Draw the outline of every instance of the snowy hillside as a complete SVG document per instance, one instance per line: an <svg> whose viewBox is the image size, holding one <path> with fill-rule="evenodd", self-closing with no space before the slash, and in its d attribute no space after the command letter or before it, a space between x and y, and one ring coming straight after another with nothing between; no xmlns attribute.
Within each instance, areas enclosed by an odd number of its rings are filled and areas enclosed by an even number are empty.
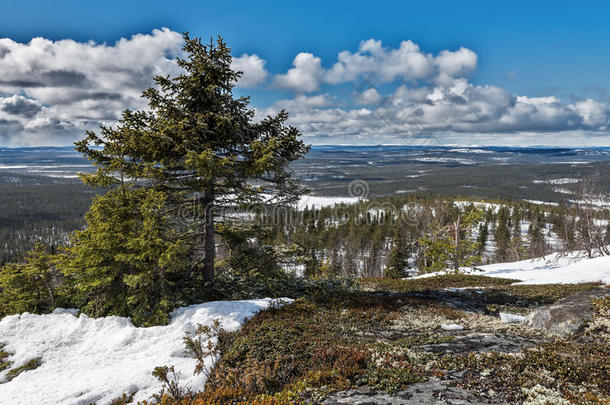
<svg viewBox="0 0 610 405"><path fill-rule="evenodd" d="M147 399L160 390L160 383L150 374L156 366L173 365L181 375L180 383L196 390L202 389L206 379L201 375L194 377L195 360L184 355L183 337L187 331L193 332L198 324L211 325L216 318L227 331L237 330L246 318L269 306L274 300L262 299L257 300L212 302L181 308L172 313L172 320L170 325L144 328L134 327L127 318L118 317L90 318L84 315L76 316L69 310L59 310L47 315L35 315L27 313L6 317L0 321L0 343L6 344L3 350L13 354L8 360L19 366L34 358L40 358L42 364L36 369L21 374L9 382L0 383L0 403L7 404L106 404L123 393L135 393L135 402ZM0 374L0 380L6 376L6 371Z"/></svg>
<svg viewBox="0 0 610 405"><path fill-rule="evenodd" d="M462 270L468 273L495 277L517 279L522 280L521 284L579 283L600 281L606 284L610 284L610 256L604 256L590 259L575 255L561 257L555 253L546 257L509 263L499 263L477 267L476 269L468 268ZM440 273L427 273L417 277L429 277Z"/></svg>

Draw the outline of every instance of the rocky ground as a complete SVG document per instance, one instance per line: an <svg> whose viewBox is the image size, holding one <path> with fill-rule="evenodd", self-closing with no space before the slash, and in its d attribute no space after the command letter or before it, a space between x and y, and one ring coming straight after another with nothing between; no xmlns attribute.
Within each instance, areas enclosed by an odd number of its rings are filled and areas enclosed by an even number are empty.
<svg viewBox="0 0 610 405"><path fill-rule="evenodd" d="M571 285L513 285L514 281L480 276L448 275L415 280L363 280L360 289L345 291L324 291L286 306L263 311L253 317L237 332L220 335L218 350L220 360L209 377L205 392L200 394L197 402L181 402L185 404L240 403L273 405L298 403L309 404L490 404L518 403L539 404L610 404L610 288L595 283Z"/></svg>
<svg viewBox="0 0 610 405"><path fill-rule="evenodd" d="M494 321L468 323L469 327L467 332L443 332L451 335L453 339L447 342L420 346L421 351L443 355L486 355L495 353L518 354L527 349L533 348L545 342L550 343L557 337L569 338L582 332L591 324L595 314L593 302L610 296L610 288L599 288L579 292L568 296L550 305L530 308L528 316L517 326L510 328L501 328L485 333L477 332L477 324L488 330ZM370 405L379 404L489 404L511 403L506 398L496 397L493 392L475 391L461 387L467 373L473 373L473 369L447 371L442 377L430 377L427 381L410 385L391 394L372 390L366 385L353 389L331 394L323 403L327 405L350 404ZM421 292L408 295L437 302L469 312L469 317L481 318L477 315L493 316L484 299L478 299L477 293L464 296L449 294L445 291ZM565 400L557 391L538 385L526 392L525 403L548 404L579 402ZM600 399L604 403L610 403L610 398ZM517 308L517 312L524 312L522 308ZM603 336L593 336L599 338L603 341Z"/></svg>
<svg viewBox="0 0 610 405"><path fill-rule="evenodd" d="M533 309L521 325L508 329L499 328L490 333L481 333L476 331L476 323L471 325L467 332L453 332L451 341L421 346L421 351L444 355L463 355L499 353L514 354L522 353L524 349L533 348L544 342L552 342L556 336L568 338L583 331L591 322L594 316L593 301L610 297L610 288L601 288L576 293L560 300L553 304ZM333 393L323 403L327 405L350 404L370 405L377 404L498 404L509 402L502 398L494 398L494 393L469 390L461 387L466 374L473 370L453 370L440 377L430 377L427 381L410 385L391 394L372 390L366 385L354 389ZM473 313L491 315L483 300L477 300L476 295L457 297L453 294L449 295L442 292L412 294L418 297L442 302L446 305ZM556 391L540 386L535 386L524 400L529 403L553 404L565 401ZM488 319L487 327L494 323ZM607 396L603 403L609 403Z"/></svg>

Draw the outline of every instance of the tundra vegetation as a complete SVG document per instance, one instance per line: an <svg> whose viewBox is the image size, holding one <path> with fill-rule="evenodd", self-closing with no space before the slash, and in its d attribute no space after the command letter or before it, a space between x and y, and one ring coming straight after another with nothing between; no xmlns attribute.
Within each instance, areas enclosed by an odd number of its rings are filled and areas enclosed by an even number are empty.
<svg viewBox="0 0 610 405"><path fill-rule="evenodd" d="M294 210L293 205L304 192L289 165L308 153L297 129L286 124L286 111L255 122L247 98L234 96L232 89L240 74L231 70L231 51L221 38L206 44L185 34L184 58L178 61L184 72L176 77L156 77L156 86L143 92L150 108L142 111L125 111L118 125L87 133L76 148L96 166L97 172L80 176L96 192L85 218L85 226L60 243L38 244L19 261L5 264L0 270L0 316L24 312L47 313L58 307L74 307L91 316L121 315L140 327L167 323L171 309L208 300L262 297L297 297L292 305L274 307L255 315L239 332L227 333L217 325L184 337L187 351L199 361L195 372L207 376L206 390L199 394L177 384L171 365L161 365L153 372L164 388L153 401L168 404L253 404L316 403L339 391L362 389L398 394L413 384L439 379L491 402L603 403L610 401L608 299L595 303L596 316L585 329L569 340L554 339L518 324L503 324L498 316L501 311L522 314L576 292L596 288L599 284L523 286L512 280L461 274L461 267L578 252L589 257L610 254L609 211L595 204L593 187L583 182L578 204L542 205L522 201L490 200L485 202L434 195L394 196L329 207ZM39 358L12 369L10 354L0 349L0 367L12 378L39 366ZM420 279L408 279L415 272L432 272L449 269L449 274ZM213 369L205 368L204 357L219 359ZM463 330L443 330L442 325L459 324ZM113 403L128 403L131 395L126 394ZM204 344L210 335L219 335L216 343Z"/></svg>

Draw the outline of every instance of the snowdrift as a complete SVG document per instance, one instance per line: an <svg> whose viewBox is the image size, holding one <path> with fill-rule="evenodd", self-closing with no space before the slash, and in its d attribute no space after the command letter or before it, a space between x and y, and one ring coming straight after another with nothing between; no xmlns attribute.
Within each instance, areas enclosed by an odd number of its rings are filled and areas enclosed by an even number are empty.
<svg viewBox="0 0 610 405"><path fill-rule="evenodd" d="M552 254L544 258L506 263L502 263L480 266L476 269L470 268L462 269L465 273L504 278L523 280L517 284L564 284L594 282L601 282L610 285L610 256L605 256L593 258L585 258L580 255L573 255L562 257L556 254ZM446 272L435 272L421 275L417 277L429 277L440 274L444 274Z"/></svg>
<svg viewBox="0 0 610 405"><path fill-rule="evenodd" d="M193 332L198 324L211 325L216 318L227 331L237 330L246 319L277 300L260 299L256 300L211 302L180 308L173 312L170 325L144 328L134 327L127 318L113 316L94 319L84 315L76 316L75 310L56 310L53 314L37 315L27 313L5 317L0 322L0 343L6 344L3 350L14 354L9 359L15 368L34 358L40 358L42 363L37 369L22 373L10 382L0 384L0 404L107 404L112 399L123 394L136 392L135 401L148 399L160 390L160 383L150 374L156 366L173 365L181 376L180 382L194 390L202 390L206 379L202 375L193 376L195 361L184 354L183 337L187 331ZM0 376L1 381L6 374L6 369ZM288 302L292 300L284 299L280 302Z"/></svg>

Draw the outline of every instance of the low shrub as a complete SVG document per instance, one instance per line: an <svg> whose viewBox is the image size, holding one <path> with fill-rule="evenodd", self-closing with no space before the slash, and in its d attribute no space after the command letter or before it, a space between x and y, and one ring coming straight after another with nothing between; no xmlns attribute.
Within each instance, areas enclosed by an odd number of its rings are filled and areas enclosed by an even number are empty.
<svg viewBox="0 0 610 405"><path fill-rule="evenodd" d="M376 289L384 291L401 292L410 292L433 291L441 290L447 288L482 287L508 285L520 281L513 279L497 278L479 275L461 274L446 274L434 276L414 279L373 278L358 280L362 285L370 289Z"/></svg>
<svg viewBox="0 0 610 405"><path fill-rule="evenodd" d="M460 383L462 387L481 392L492 392L510 402L522 402L527 399L528 391L538 385L545 388L559 393L573 403L607 403L610 399L610 346L606 344L588 343L584 344L558 340L551 343L546 343L527 349L516 355L512 354L491 352L483 353L471 353L464 355L448 356L441 360L441 366L451 370L466 370L465 379ZM585 400L587 397L597 399L594 401Z"/></svg>

